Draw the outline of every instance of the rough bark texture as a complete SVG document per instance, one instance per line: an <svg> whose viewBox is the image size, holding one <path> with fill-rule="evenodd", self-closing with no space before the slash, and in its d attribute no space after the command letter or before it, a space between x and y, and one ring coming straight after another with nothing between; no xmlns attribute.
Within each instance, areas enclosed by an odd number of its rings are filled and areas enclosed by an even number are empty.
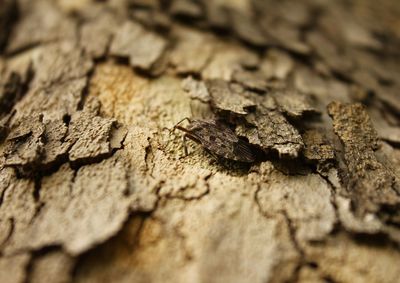
<svg viewBox="0 0 400 283"><path fill-rule="evenodd" d="M95 1L3 0L0 9L0 283L41 282L394 282L400 279L400 26L400 4L395 0L374 1L316 0L295 1L121 0ZM192 139L207 140L207 151L197 143L187 142L189 155L183 154L182 133L172 127L184 118L201 119L225 124L208 130L224 129L229 135L191 129ZM252 158L240 158L241 150L233 150L240 142Z"/></svg>

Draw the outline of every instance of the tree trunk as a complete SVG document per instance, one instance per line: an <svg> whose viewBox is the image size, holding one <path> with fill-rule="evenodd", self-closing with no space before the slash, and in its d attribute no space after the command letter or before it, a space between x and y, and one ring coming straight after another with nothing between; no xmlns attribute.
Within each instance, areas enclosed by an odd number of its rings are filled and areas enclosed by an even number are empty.
<svg viewBox="0 0 400 283"><path fill-rule="evenodd" d="M123 0L96 1L2 0L0 9L0 282L388 282L398 282L400 275L400 100L398 96L400 84L400 3L395 0L322 1L318 0L293 1ZM181 129L194 141L183 142Z"/></svg>

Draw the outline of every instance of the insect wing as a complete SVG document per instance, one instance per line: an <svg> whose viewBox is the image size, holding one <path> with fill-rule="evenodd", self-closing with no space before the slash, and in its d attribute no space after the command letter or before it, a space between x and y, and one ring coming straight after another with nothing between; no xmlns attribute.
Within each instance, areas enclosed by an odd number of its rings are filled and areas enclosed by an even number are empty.
<svg viewBox="0 0 400 283"><path fill-rule="evenodd" d="M203 147L204 147L213 153L224 158L244 162L254 162L254 157L250 149L246 143L238 138L230 128L223 124L213 121L194 121L190 128L194 136L198 138Z"/></svg>

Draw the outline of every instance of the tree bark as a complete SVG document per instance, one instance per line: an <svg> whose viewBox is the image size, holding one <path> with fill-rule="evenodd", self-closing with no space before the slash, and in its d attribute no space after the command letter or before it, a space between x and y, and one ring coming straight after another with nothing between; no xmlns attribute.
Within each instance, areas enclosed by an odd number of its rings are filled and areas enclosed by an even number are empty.
<svg viewBox="0 0 400 283"><path fill-rule="evenodd" d="M400 84L400 4L396 1L262 1L117 0L97 1L4 0L0 9L0 282L328 282L398 282L400 275L400 102L398 95ZM187 141L188 155L184 154L181 131L173 127L185 118L190 120L181 124L197 142ZM193 121L204 121L210 126L199 129L193 127Z"/></svg>

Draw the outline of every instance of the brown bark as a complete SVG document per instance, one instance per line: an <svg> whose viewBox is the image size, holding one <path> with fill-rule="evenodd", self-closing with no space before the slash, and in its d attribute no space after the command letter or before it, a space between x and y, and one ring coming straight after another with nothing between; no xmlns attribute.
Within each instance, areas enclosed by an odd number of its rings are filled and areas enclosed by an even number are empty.
<svg viewBox="0 0 400 283"><path fill-rule="evenodd" d="M96 1L4 0L0 9L0 282L363 282L397 282L400 275L400 101L397 96L400 86L400 4L396 1L263 1L116 0ZM196 139L204 145L188 142L189 155L183 154L182 133L170 130L184 118L217 120L231 128L230 134L202 132ZM239 142L257 158L251 164L232 161L241 150L235 150Z"/></svg>

